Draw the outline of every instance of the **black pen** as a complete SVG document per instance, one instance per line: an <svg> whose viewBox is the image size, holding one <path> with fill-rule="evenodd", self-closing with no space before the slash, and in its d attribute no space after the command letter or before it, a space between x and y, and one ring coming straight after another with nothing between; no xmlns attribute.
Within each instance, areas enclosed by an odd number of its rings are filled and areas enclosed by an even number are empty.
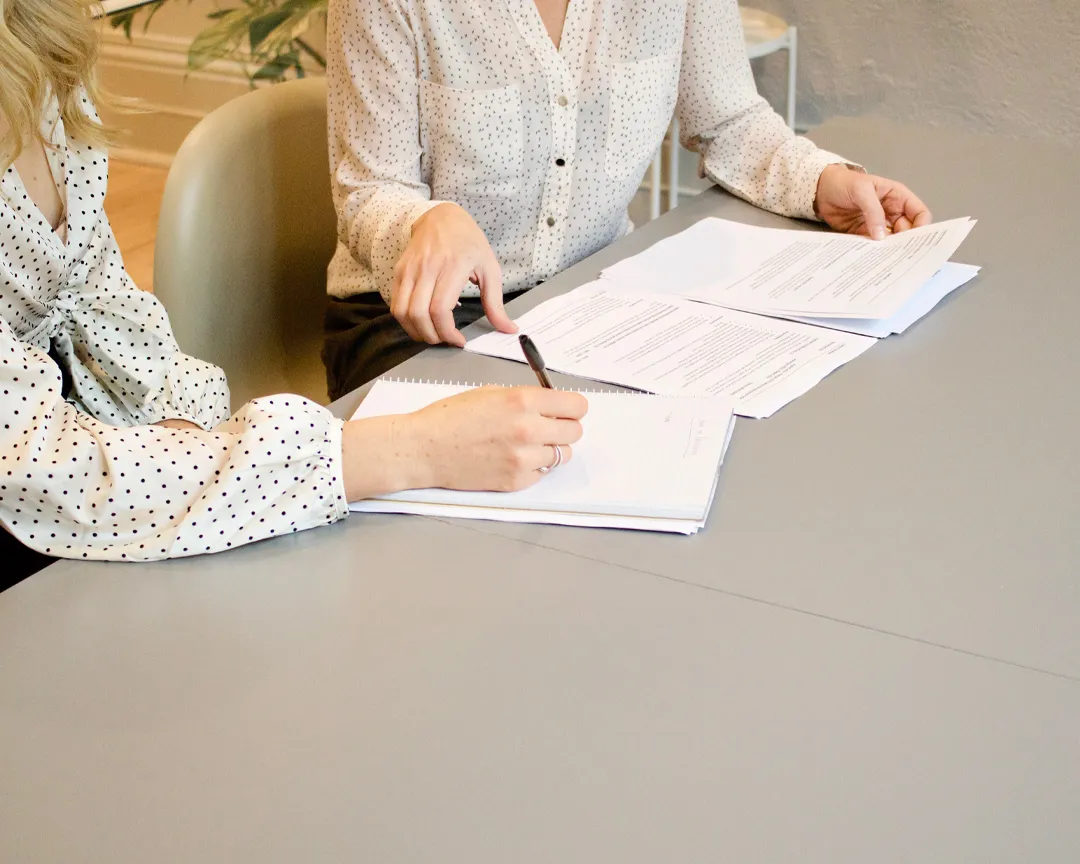
<svg viewBox="0 0 1080 864"><path fill-rule="evenodd" d="M541 386L547 389L554 389L554 388L546 372L545 364L538 350L532 340L525 334L519 335L519 342L528 363L538 379Z"/></svg>

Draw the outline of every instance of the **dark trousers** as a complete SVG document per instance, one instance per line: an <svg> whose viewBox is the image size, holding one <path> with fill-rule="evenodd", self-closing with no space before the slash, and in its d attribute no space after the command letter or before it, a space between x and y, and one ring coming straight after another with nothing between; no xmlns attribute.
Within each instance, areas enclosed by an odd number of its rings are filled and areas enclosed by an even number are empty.
<svg viewBox="0 0 1080 864"><path fill-rule="evenodd" d="M422 351L428 345L413 341L392 315L389 308L380 295L372 293L343 298L329 297L325 320L322 358L327 372L328 392L332 400L338 399ZM484 313L479 298L464 298L454 312L455 325L460 329L478 320Z"/></svg>
<svg viewBox="0 0 1080 864"><path fill-rule="evenodd" d="M52 563L55 559L40 554L25 546L0 526L0 591L5 590Z"/></svg>

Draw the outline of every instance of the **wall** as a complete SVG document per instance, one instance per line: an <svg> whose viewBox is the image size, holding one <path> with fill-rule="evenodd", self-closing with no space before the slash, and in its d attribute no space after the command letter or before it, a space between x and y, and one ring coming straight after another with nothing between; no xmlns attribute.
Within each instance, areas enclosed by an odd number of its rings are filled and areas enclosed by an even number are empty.
<svg viewBox="0 0 1080 864"><path fill-rule="evenodd" d="M831 116L873 114L916 123L954 125L1015 137L1069 137L1080 141L1080 4L1074 0L858 0L752 0L751 4L780 15L799 27L800 57L798 118L801 125L816 125ZM772 56L757 62L763 94L782 101L784 61Z"/></svg>
<svg viewBox="0 0 1080 864"><path fill-rule="evenodd" d="M875 114L917 123L949 124L1013 136L1063 136L1080 139L1080 4L1074 0L912 0L901 2L878 0L752 0L752 4L781 15L800 28L798 121L801 127L816 125L831 116ZM126 44L119 33L107 33L102 66L106 82L117 91L141 97L154 109L153 113L123 121L135 130L129 145L143 161L167 161L187 132L208 110L249 89L241 69L234 64L217 64L208 72L186 74L186 42L204 26L206 12L218 5L213 0L173 1L161 11L146 35L137 33L134 44ZM786 68L782 53L754 62L761 91L778 107L783 108ZM680 185L696 187L694 159L683 158Z"/></svg>
<svg viewBox="0 0 1080 864"><path fill-rule="evenodd" d="M217 6L210 0L193 0L190 4L173 0L158 13L147 31L143 32L142 19L137 21L130 43L120 31L104 27L99 68L104 83L113 92L140 99L144 112L109 118L130 132L113 156L131 161L166 165L188 133L204 115L230 99L248 92L250 86L242 68L236 63L214 63L208 70L191 73L187 67L187 49L191 39L206 23L205 14Z"/></svg>

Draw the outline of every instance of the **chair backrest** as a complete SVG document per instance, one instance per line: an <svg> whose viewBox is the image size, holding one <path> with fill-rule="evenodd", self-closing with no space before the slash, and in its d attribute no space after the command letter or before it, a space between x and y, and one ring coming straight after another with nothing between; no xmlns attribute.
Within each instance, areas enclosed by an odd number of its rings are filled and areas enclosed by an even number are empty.
<svg viewBox="0 0 1080 864"><path fill-rule="evenodd" d="M156 242L154 273L155 293L168 310L180 347L187 353L223 367L229 379L235 407L252 397L279 392L295 392L325 404L328 393L320 355L326 298L326 269L336 245L336 218L331 196L326 127L326 86L321 78L310 78L254 91L217 109L198 124L178 151L167 179Z"/></svg>

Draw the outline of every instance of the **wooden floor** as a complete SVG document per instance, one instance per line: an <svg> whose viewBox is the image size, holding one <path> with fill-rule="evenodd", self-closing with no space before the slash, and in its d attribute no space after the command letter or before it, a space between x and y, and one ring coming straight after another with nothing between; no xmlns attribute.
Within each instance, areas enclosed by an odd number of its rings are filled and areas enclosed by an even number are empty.
<svg viewBox="0 0 1080 864"><path fill-rule="evenodd" d="M153 261L157 224L168 169L142 166L113 160L110 164L109 182L105 208L122 253L127 270L137 285L147 291L153 291Z"/></svg>

